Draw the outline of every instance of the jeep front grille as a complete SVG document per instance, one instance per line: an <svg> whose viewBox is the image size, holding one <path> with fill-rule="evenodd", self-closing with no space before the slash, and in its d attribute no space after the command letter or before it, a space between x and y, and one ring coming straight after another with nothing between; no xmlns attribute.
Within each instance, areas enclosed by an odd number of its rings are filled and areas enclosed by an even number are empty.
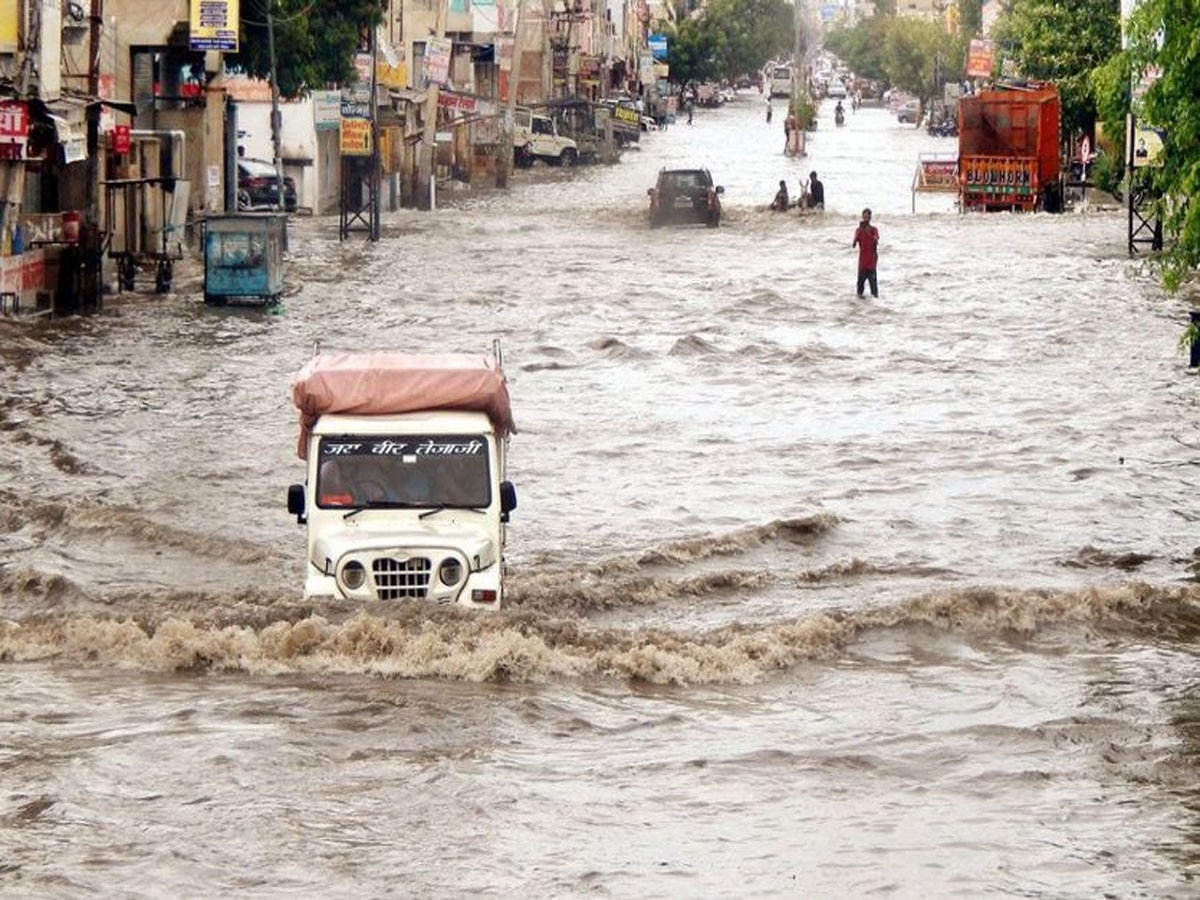
<svg viewBox="0 0 1200 900"><path fill-rule="evenodd" d="M427 599L432 569L430 558L415 557L402 560L386 557L374 559L372 566L372 573L375 584L377 598L381 600L414 599Z"/></svg>

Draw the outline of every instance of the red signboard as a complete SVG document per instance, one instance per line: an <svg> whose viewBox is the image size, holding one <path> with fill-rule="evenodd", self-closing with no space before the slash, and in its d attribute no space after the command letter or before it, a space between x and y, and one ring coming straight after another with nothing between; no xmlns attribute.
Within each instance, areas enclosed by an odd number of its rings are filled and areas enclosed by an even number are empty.
<svg viewBox="0 0 1200 900"><path fill-rule="evenodd" d="M113 127L112 148L113 152L118 155L126 155L130 153L131 149L131 133L130 126L126 125L117 125Z"/></svg>
<svg viewBox="0 0 1200 900"><path fill-rule="evenodd" d="M25 103L14 101L0 102L0 143L22 143L28 138L28 111Z"/></svg>
<svg viewBox="0 0 1200 900"><path fill-rule="evenodd" d="M456 93L442 90L438 95L438 106L468 112L474 112L478 104L477 98L471 95Z"/></svg>
<svg viewBox="0 0 1200 900"><path fill-rule="evenodd" d="M966 67L966 73L968 77L987 78L991 76L994 62L994 45L992 41L983 39L971 39L969 46Z"/></svg>

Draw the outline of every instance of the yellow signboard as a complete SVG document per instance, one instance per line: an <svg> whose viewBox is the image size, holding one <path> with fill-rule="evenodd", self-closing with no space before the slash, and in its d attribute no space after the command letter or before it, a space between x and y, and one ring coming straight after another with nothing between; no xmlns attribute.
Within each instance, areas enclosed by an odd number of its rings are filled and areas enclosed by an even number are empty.
<svg viewBox="0 0 1200 900"><path fill-rule="evenodd" d="M342 117L340 131L340 153L344 156L368 156L372 155L371 130L372 122L368 119Z"/></svg>
<svg viewBox="0 0 1200 900"><path fill-rule="evenodd" d="M16 53L18 48L19 16L19 5L18 0L0 0L0 53Z"/></svg>
<svg viewBox="0 0 1200 900"><path fill-rule="evenodd" d="M239 20L239 0L190 0L190 35L189 46L192 51L213 51L238 52Z"/></svg>

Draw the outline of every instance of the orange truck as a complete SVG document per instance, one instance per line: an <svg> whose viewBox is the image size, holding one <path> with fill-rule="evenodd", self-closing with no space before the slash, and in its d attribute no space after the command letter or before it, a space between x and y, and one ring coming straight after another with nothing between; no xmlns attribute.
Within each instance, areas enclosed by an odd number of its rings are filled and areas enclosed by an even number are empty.
<svg viewBox="0 0 1200 900"><path fill-rule="evenodd" d="M999 210L1058 211L1061 207L1060 160L1060 103L1057 89L1052 85L1038 84L984 91L961 97L958 103L959 130L958 173L961 205L964 210L995 211Z"/></svg>

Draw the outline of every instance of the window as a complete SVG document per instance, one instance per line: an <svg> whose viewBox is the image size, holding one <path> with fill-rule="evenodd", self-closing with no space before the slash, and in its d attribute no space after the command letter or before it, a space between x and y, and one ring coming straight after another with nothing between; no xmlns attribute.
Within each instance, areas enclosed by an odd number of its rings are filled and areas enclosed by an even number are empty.
<svg viewBox="0 0 1200 900"><path fill-rule="evenodd" d="M481 435L406 435L402 436L329 436L321 439L316 491L317 505L322 508L423 508L438 507L480 508L490 506L491 496L487 440Z"/></svg>

